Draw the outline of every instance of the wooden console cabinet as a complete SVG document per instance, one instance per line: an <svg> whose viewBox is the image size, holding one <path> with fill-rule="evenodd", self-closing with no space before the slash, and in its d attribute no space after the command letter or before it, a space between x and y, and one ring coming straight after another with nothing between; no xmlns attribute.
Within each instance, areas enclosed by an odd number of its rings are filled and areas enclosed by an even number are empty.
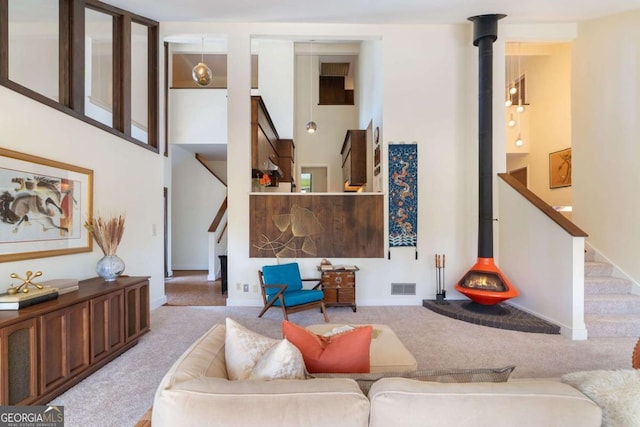
<svg viewBox="0 0 640 427"><path fill-rule="evenodd" d="M321 280L324 296L325 306L329 307L334 306L350 306L355 313L357 308L355 300L356 294L356 279L355 274L358 268L349 270L341 269L322 270Z"/></svg>
<svg viewBox="0 0 640 427"><path fill-rule="evenodd" d="M100 277L79 282L79 290L62 295L56 299L15 311L0 311L0 405L22 405L45 404L136 344L140 336L149 331L149 282L147 277L123 277L114 282L104 282Z"/></svg>

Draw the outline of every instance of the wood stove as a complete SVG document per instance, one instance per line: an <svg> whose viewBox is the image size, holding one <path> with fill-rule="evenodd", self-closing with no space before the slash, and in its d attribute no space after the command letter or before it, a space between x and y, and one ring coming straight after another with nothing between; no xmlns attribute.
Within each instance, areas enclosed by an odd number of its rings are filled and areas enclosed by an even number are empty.
<svg viewBox="0 0 640 427"><path fill-rule="evenodd" d="M492 209L493 197L492 184L493 180L492 159L493 134L492 130L493 74L493 44L497 38L497 21L507 16L502 14L472 16L468 19L474 23L474 37L473 44L478 47L479 55L479 161L479 216L478 239L478 258L476 263L454 287L459 292L478 303L486 305L493 305L520 295L517 290L502 273L493 261L493 213Z"/></svg>

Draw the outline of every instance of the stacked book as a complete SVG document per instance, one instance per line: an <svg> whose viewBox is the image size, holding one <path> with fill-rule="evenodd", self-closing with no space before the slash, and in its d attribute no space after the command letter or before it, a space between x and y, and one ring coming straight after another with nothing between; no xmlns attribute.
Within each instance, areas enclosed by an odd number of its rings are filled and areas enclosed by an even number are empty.
<svg viewBox="0 0 640 427"><path fill-rule="evenodd" d="M45 288L55 288L58 290L58 294L61 295L74 291L78 290L79 286L78 287L79 281L76 279L53 279L51 280L39 282Z"/></svg>
<svg viewBox="0 0 640 427"><path fill-rule="evenodd" d="M349 271L356 271L359 269L354 265L339 265L323 264L321 265L320 266L320 270L323 271L334 271L338 270Z"/></svg>
<svg viewBox="0 0 640 427"><path fill-rule="evenodd" d="M59 294L57 288L48 287L43 289L31 288L26 293L21 291L15 294L0 294L0 310L16 310L42 302L57 298Z"/></svg>

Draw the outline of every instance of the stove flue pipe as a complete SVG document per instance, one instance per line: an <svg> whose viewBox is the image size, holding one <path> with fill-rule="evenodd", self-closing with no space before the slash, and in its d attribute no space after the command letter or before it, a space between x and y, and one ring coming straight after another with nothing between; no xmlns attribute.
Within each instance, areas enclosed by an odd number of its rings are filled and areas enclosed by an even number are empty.
<svg viewBox="0 0 640 427"><path fill-rule="evenodd" d="M492 123L493 117L493 44L497 38L497 21L507 16L503 14L476 15L467 19L474 24L473 44L479 48L479 103L478 107L479 121L479 203L478 258L493 258L493 193L492 189L493 183L493 164L492 159L493 129Z"/></svg>

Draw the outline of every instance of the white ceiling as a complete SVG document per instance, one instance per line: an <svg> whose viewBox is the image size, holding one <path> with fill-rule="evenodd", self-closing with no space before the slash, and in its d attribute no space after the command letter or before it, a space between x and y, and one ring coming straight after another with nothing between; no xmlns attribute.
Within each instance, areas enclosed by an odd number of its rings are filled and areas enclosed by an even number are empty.
<svg viewBox="0 0 640 427"><path fill-rule="evenodd" d="M105 0L110 4L158 21L229 22L286 22L315 23L353 23L372 24L395 23L463 23L470 16L492 13L504 13L510 23L565 22L582 21L640 8L640 0L322 0L158 0Z"/></svg>

